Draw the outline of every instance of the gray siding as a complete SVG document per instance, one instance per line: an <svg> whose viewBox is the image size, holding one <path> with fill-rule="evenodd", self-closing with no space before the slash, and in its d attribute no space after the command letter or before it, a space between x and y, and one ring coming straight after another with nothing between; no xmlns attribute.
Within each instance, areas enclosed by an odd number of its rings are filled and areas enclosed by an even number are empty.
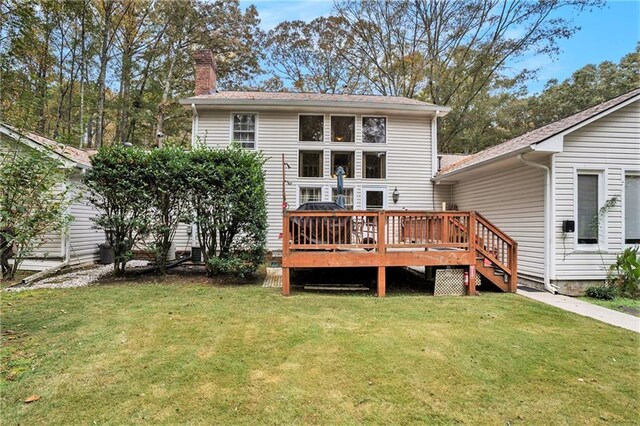
<svg viewBox="0 0 640 426"><path fill-rule="evenodd" d="M486 174L482 177L459 181L453 188L453 199L460 210L476 210L518 242L518 265L519 273L533 278L542 279L544 272L544 176L542 170L522 165L517 165L504 170Z"/></svg>
<svg viewBox="0 0 640 426"><path fill-rule="evenodd" d="M614 262L617 254L624 249L622 197L624 193L624 171L640 171L640 102L636 101L564 137L564 152L555 155L554 161L556 209L555 228L556 242L555 275L558 280L573 280L602 279L606 278L605 268ZM617 196L619 199L606 217L601 233L600 246L590 248L580 247L575 244L575 234L563 234L562 229L562 220L576 220L575 213L575 177L577 172L583 170L599 171L603 180L604 193L600 200L601 205L607 200Z"/></svg>
<svg viewBox="0 0 640 426"><path fill-rule="evenodd" d="M74 218L69 228L69 241L70 259L71 263L83 263L92 262L98 259L99 253L98 244L105 242L105 236L104 231L96 229L93 220L98 214L98 212L88 199L86 187L82 184L81 177L78 176L71 180L74 187L74 193L80 195L79 199L72 204L70 208L70 213Z"/></svg>
<svg viewBox="0 0 640 426"><path fill-rule="evenodd" d="M330 177L331 151L354 151L354 176L345 179L345 188L353 188L355 209L363 208L363 188L368 187L387 190L387 209L432 209L434 204L433 191L431 181L431 118L397 115L387 115L387 144L363 144L361 134L361 115L341 110L335 114L356 116L355 143L331 143L330 114L324 114L324 142L298 142L298 112L259 112L257 122L257 148L263 151L267 160L265 166L269 226L267 247L271 250L280 250L282 242L278 237L281 231L282 177L281 155L285 154L285 160L292 167L286 171L286 179L292 184L286 186L286 196L291 210L298 206L298 192L301 187L321 187L323 200L331 199L331 188L335 186L335 180ZM198 136L201 142L213 147L226 147L231 139L231 111L200 110L198 121ZM303 149L323 151L324 178L298 178L298 152ZM387 179L362 179L362 154L367 151L387 152ZM400 196L399 202L394 205L391 195L397 186ZM233 112L252 112L250 108ZM304 114L314 114L313 110Z"/></svg>

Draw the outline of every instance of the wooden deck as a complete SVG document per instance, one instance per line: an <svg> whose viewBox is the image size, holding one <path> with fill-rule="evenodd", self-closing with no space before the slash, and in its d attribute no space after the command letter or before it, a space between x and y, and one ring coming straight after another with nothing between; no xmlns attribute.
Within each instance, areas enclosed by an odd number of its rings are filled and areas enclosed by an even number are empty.
<svg viewBox="0 0 640 426"><path fill-rule="evenodd" d="M374 267L378 268L377 295L384 298L386 291L385 275L386 267L405 266L459 266L467 268L469 277L468 294L475 294L475 277L478 272L504 291L515 292L517 283L517 243L507 235L476 212L380 211L285 211L283 221L282 291L284 295L290 295L290 268L339 267Z"/></svg>

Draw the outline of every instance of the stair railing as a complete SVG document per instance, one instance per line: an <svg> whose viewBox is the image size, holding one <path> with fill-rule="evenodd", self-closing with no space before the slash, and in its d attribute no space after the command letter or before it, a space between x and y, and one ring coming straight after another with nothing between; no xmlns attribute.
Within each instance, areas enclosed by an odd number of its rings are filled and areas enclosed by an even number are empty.
<svg viewBox="0 0 640 426"><path fill-rule="evenodd" d="M479 213L475 211L476 221L476 242L475 247L477 252L490 261L509 276L509 288L515 289L517 278L517 242L510 237Z"/></svg>

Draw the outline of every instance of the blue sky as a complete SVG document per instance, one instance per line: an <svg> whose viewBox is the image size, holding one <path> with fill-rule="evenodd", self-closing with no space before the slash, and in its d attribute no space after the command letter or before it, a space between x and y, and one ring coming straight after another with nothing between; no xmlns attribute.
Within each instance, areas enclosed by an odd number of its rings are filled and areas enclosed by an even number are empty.
<svg viewBox="0 0 640 426"><path fill-rule="evenodd" d="M515 68L527 68L540 67L541 69L537 79L530 82L528 86L530 92L540 91L547 80L554 78L562 80L568 77L576 70L587 64L596 64L606 60L618 62L621 57L635 49L636 44L640 39L640 0L620 0L608 2L603 8L581 14L571 18L574 24L582 28L570 39L561 40L559 44L561 52L556 58L533 56L511 66ZM300 0L294 1L242 0L241 4L245 7L253 3L257 7L261 20L261 26L267 31L282 21L299 19L309 21L319 16L326 16L331 13L333 2L329 0Z"/></svg>

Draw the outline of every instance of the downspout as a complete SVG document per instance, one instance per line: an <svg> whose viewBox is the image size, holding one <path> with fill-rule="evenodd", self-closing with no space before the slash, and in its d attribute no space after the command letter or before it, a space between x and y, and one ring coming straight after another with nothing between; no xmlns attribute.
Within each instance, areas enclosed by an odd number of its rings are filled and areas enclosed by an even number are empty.
<svg viewBox="0 0 640 426"><path fill-rule="evenodd" d="M197 141L197 137L199 128L199 117L197 109L194 103L192 103L191 106L193 112L192 133L192 139L191 143L192 149Z"/></svg>
<svg viewBox="0 0 640 426"><path fill-rule="evenodd" d="M551 255L551 244L553 237L553 228L551 223L552 213L552 199L551 201L552 190L551 171L548 166L529 161L524 158L524 154L520 153L517 157L519 161L526 165L544 170L545 176L544 207L544 288L551 293L554 294L558 293L558 289L551 285L550 281Z"/></svg>

